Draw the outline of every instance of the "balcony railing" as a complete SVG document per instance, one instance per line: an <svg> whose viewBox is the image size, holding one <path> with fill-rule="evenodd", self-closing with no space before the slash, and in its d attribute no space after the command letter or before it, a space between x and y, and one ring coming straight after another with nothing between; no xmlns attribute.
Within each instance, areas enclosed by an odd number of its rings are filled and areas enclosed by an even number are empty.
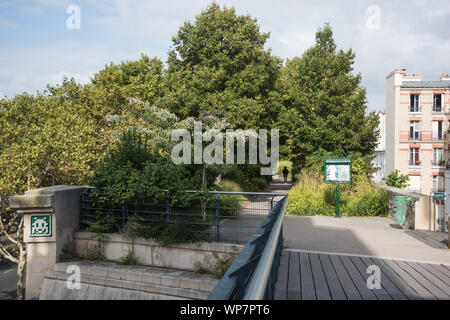
<svg viewBox="0 0 450 320"><path fill-rule="evenodd" d="M412 113L417 113L422 112L422 110L421 105L410 105L409 108L409 112Z"/></svg>
<svg viewBox="0 0 450 320"><path fill-rule="evenodd" d="M417 161L413 161L409 160L408 162L409 166L420 166L422 165L422 161L418 160Z"/></svg>
<svg viewBox="0 0 450 320"><path fill-rule="evenodd" d="M422 133L420 132L415 132L411 134L410 132L409 137L409 141L421 141L422 139Z"/></svg>
<svg viewBox="0 0 450 320"><path fill-rule="evenodd" d="M443 131L435 131L433 132L432 133L432 141L443 141L445 140L445 136Z"/></svg>
<svg viewBox="0 0 450 320"><path fill-rule="evenodd" d="M432 160L431 162L432 166L445 166L445 161L443 160Z"/></svg>
<svg viewBox="0 0 450 320"><path fill-rule="evenodd" d="M442 105L433 105L432 108L432 112L440 113L445 112L445 108L444 105L440 104Z"/></svg>

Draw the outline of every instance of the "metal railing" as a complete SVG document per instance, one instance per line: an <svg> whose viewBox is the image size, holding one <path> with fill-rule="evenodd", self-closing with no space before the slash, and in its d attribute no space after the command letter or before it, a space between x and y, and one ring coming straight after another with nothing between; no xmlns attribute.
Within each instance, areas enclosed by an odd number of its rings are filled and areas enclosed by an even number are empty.
<svg viewBox="0 0 450 320"><path fill-rule="evenodd" d="M415 133L414 131L412 135L410 132L409 137L409 141L421 141L422 139L422 132L420 132L416 131Z"/></svg>
<svg viewBox="0 0 450 320"><path fill-rule="evenodd" d="M410 105L409 108L409 112L412 113L418 113L422 111L421 105Z"/></svg>
<svg viewBox="0 0 450 320"><path fill-rule="evenodd" d="M443 104L439 105L435 105L433 104L432 108L432 112L439 113L444 113L445 111L445 106Z"/></svg>
<svg viewBox="0 0 450 320"><path fill-rule="evenodd" d="M445 166L445 161L443 160L432 160L431 162L432 166Z"/></svg>
<svg viewBox="0 0 450 320"><path fill-rule="evenodd" d="M433 131L432 134L432 141L444 141L445 139L445 135L443 131Z"/></svg>
<svg viewBox="0 0 450 320"><path fill-rule="evenodd" d="M238 300L242 299L249 300L268 300L273 299L275 283L283 245L283 237L282 224L284 214L288 200L288 196L286 194L283 199L278 202L240 253L226 273L208 297L209 300Z"/></svg>
<svg viewBox="0 0 450 320"><path fill-rule="evenodd" d="M92 188L86 188L82 194L81 203L81 228L87 230L91 224L95 222L98 215L102 213L115 218L120 229L125 228L129 220L136 220L143 223L154 224L162 223L167 224L181 223L190 226L194 231L203 235L209 240L232 243L245 244L255 232L274 206L277 204L276 197L286 195L281 193L230 192L220 191L208 191L203 206L201 198L193 199L185 203L181 203L175 198L168 195L165 200L158 204L148 202L128 203L118 206L101 206L99 201L92 196ZM202 193L198 191L187 190L185 193L193 195Z"/></svg>
<svg viewBox="0 0 450 320"><path fill-rule="evenodd" d="M408 160L408 165L411 166L420 166L422 165L422 161L414 161Z"/></svg>

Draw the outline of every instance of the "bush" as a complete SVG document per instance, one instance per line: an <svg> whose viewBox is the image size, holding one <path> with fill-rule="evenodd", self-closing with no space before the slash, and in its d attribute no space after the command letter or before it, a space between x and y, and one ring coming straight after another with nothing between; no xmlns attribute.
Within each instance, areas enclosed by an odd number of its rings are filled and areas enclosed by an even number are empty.
<svg viewBox="0 0 450 320"><path fill-rule="evenodd" d="M384 180L388 186L391 186L397 188L405 188L409 186L408 182L409 180L409 176L407 175L402 175L398 169L394 170L396 171L390 173L387 178L383 178L383 182Z"/></svg>
<svg viewBox="0 0 450 320"><path fill-rule="evenodd" d="M195 226L189 225L189 222L197 222L202 217L184 216L174 216L170 224L166 220L165 211L168 198L170 194L171 206L181 205L185 206L177 209L182 213L191 208L198 207L202 197L208 197L201 193L197 194L187 194L184 189L196 189L193 183L196 177L201 182L201 177L190 171L201 172L192 166L176 165L170 159L152 151L145 140L135 131L128 131L122 136L118 145L103 160L91 179L90 185L97 187L91 191L90 197L94 205L106 209L96 212L96 220L89 225L89 230L98 233L107 233L119 231L118 217L112 209L125 208L125 212L132 212L144 204L147 211L152 211L164 213L145 214L145 219L135 215L123 230L125 234L135 237L141 237L155 240L163 244L189 242L197 242L206 238L195 232L205 227L200 225Z"/></svg>
<svg viewBox="0 0 450 320"><path fill-rule="evenodd" d="M325 184L318 174L306 171L298 175L299 180L289 192L289 201L287 207L287 214L307 216L318 215L326 215L331 216L335 214L335 202L336 196L335 185ZM346 216L383 216L387 214L388 210L388 196L386 190L380 188L375 185L368 179L361 178L352 185L341 185L341 215Z"/></svg>
<svg viewBox="0 0 450 320"><path fill-rule="evenodd" d="M221 213L222 216L233 216L238 215L242 207L242 203L248 198L243 195L221 195L220 199ZM241 186L235 182L227 180L223 180L219 183L218 188L220 191L237 192L243 192Z"/></svg>
<svg viewBox="0 0 450 320"><path fill-rule="evenodd" d="M241 190L248 192L257 192L263 190L271 180L273 178L270 176L261 176L260 171L261 165L250 165L230 165L225 167L225 171L223 172L222 177L225 180L232 181L236 183L240 186Z"/></svg>

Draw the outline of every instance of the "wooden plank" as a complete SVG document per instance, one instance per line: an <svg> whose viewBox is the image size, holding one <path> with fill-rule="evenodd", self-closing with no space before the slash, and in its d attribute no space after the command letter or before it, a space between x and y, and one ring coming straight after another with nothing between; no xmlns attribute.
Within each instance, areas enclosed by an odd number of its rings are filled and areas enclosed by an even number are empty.
<svg viewBox="0 0 450 320"><path fill-rule="evenodd" d="M330 290L328 287L323 268L319 258L319 254L313 253L315 254L309 254L310 261L313 274L313 278L315 287L316 295L318 300L331 300Z"/></svg>
<svg viewBox="0 0 450 320"><path fill-rule="evenodd" d="M290 252L289 263L288 287L287 292L287 300L301 300L301 291L299 263L299 254L296 252Z"/></svg>
<svg viewBox="0 0 450 320"><path fill-rule="evenodd" d="M395 271L402 279L422 297L425 299L432 300L436 300L436 298L426 289L410 275L400 267L391 260L383 260L384 264L385 263Z"/></svg>
<svg viewBox="0 0 450 320"><path fill-rule="evenodd" d="M371 258L374 265L378 265L382 271L384 275L386 275L395 286L395 287L399 289L406 298L410 300L422 300L423 298L406 282L383 260L376 258Z"/></svg>
<svg viewBox="0 0 450 320"><path fill-rule="evenodd" d="M440 288L443 292L450 296L450 283L446 283L444 282L426 269L417 263L408 262L408 264L429 280L435 285Z"/></svg>
<svg viewBox="0 0 450 320"><path fill-rule="evenodd" d="M450 297L449 296L441 290L428 279L426 279L423 275L418 272L407 263L404 261L395 261L393 262L397 264L418 282L435 297L441 300L446 300Z"/></svg>
<svg viewBox="0 0 450 320"><path fill-rule="evenodd" d="M447 270L444 266L437 264L429 264L430 266L438 271L443 275L446 280L447 278L449 283L450 281L450 271Z"/></svg>
<svg viewBox="0 0 450 320"><path fill-rule="evenodd" d="M367 284L365 280L353 264L348 256L340 256L340 258L349 275L361 296L363 300L377 300L376 296L375 295L372 291L373 290L368 289Z"/></svg>
<svg viewBox="0 0 450 320"><path fill-rule="evenodd" d="M379 266L381 274L381 278L380 281L382 286L393 300L406 300L407 298L395 285L386 274L384 271L384 269ZM366 267L368 267L376 264L369 258L365 257L361 257L361 261L365 264Z"/></svg>
<svg viewBox="0 0 450 320"><path fill-rule="evenodd" d="M353 257L349 257L351 261L354 265L361 275L364 280L365 278L366 288L367 286L367 282L369 275L367 272L367 267L362 261L360 257L359 257L351 256ZM379 300L392 300L391 296L389 295L381 284L381 275L380 273L380 278L377 282L380 288L379 289L375 288L371 289L367 289L372 291ZM381 274L381 269L380 272Z"/></svg>
<svg viewBox="0 0 450 320"><path fill-rule="evenodd" d="M277 300L286 300L287 296L288 275L289 273L289 252L283 249L282 254L280 259L280 263L277 274L277 280L275 284L274 293L274 299Z"/></svg>
<svg viewBox="0 0 450 320"><path fill-rule="evenodd" d="M361 296L358 291L353 282L347 273L346 269L337 255L331 255L329 256L337 275L340 282L349 301L350 300L362 300Z"/></svg>
<svg viewBox="0 0 450 320"><path fill-rule="evenodd" d="M347 298L344 292L334 268L328 255L319 254L319 258L321 262L323 269L324 274L327 281L328 287L330 291L331 296L333 300L346 300Z"/></svg>
<svg viewBox="0 0 450 320"><path fill-rule="evenodd" d="M300 265L301 287L301 294L302 300L316 300L316 296L312 272L308 253L300 252Z"/></svg>
<svg viewBox="0 0 450 320"><path fill-rule="evenodd" d="M448 277L443 273L436 269L432 267L432 264L418 263L418 265L419 265L431 273L445 283L450 283L450 278Z"/></svg>

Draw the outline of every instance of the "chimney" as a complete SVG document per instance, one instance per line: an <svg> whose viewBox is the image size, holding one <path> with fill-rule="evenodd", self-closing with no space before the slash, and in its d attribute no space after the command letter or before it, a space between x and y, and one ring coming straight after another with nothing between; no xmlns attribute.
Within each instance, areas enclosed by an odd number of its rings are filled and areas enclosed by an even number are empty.
<svg viewBox="0 0 450 320"><path fill-rule="evenodd" d="M422 81L422 77L421 77L417 74L403 74L403 81Z"/></svg>
<svg viewBox="0 0 450 320"><path fill-rule="evenodd" d="M387 77L385 78L389 81L393 81L393 85L396 86L401 86L402 84L403 76L405 75L406 69L396 69L392 71L391 71ZM391 80L388 80L389 79Z"/></svg>
<svg viewBox="0 0 450 320"><path fill-rule="evenodd" d="M449 81L450 79L450 78L449 74L442 74L441 77L441 81Z"/></svg>

